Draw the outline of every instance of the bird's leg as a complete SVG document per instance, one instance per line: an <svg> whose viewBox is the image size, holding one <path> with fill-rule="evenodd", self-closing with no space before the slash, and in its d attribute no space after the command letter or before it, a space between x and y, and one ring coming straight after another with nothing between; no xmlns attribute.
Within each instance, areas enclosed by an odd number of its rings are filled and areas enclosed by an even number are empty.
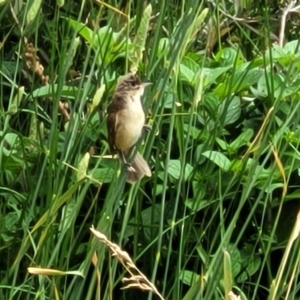
<svg viewBox="0 0 300 300"><path fill-rule="evenodd" d="M143 130L148 132L152 130L152 126L147 124L146 123L143 127Z"/></svg>
<svg viewBox="0 0 300 300"><path fill-rule="evenodd" d="M125 156L125 155L124 151L119 151L119 156L125 167L127 171L131 171L134 170L132 166L132 163L128 162Z"/></svg>
<svg viewBox="0 0 300 300"><path fill-rule="evenodd" d="M128 162L127 161L127 160L123 151L119 151L119 156L121 160L125 166L129 166L130 168L131 164Z"/></svg>

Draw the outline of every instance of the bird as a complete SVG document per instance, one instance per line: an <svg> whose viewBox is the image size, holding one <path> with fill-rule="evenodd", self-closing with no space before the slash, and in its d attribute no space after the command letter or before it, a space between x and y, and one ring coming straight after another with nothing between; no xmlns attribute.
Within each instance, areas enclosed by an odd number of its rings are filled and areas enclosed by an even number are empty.
<svg viewBox="0 0 300 300"><path fill-rule="evenodd" d="M153 176L151 170L148 164L143 157L138 151L133 151L135 146L141 137L143 132L151 130L151 126L145 124L145 114L141 100L145 90L152 83L148 82L142 82L136 74L129 73L120 80L116 87L112 97L112 100L107 109L107 122L108 142L111 154L118 153L119 157L127 172L127 177L126 181L132 184L136 182L145 176L149 177Z"/></svg>

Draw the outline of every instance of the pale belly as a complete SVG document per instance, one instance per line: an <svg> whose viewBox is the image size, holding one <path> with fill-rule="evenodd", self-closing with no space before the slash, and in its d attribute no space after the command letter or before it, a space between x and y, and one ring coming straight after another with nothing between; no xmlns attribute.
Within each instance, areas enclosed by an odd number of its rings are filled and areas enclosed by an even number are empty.
<svg viewBox="0 0 300 300"><path fill-rule="evenodd" d="M115 144L116 148L120 150L125 151L129 149L137 143L142 133L143 127L145 123L145 115L141 105L137 105L132 103L131 109L122 110L118 114L118 119L116 123L116 129ZM122 122L125 118L126 122Z"/></svg>

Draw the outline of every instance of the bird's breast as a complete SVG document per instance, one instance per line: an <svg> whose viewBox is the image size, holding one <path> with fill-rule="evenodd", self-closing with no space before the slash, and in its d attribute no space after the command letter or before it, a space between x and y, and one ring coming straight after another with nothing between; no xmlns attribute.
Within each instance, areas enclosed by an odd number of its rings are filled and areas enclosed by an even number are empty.
<svg viewBox="0 0 300 300"><path fill-rule="evenodd" d="M133 101L129 102L126 108L121 110L117 113L116 128L115 145L117 149L125 151L129 149L136 144L141 135L145 121L145 115L140 101Z"/></svg>

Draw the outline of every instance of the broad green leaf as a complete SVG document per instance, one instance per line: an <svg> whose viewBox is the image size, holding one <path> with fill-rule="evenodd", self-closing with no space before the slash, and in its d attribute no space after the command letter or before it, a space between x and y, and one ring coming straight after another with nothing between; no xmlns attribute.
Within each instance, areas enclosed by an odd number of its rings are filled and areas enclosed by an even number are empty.
<svg viewBox="0 0 300 300"><path fill-rule="evenodd" d="M285 44L283 48L285 54L289 54L293 55L294 54L298 54L299 56L300 52L300 45L299 40L292 40L294 41L290 41Z"/></svg>
<svg viewBox="0 0 300 300"><path fill-rule="evenodd" d="M201 103L204 107L205 110L213 120L214 119L217 117L218 108L220 103L220 100L218 96L217 96L213 93L206 93L203 97L203 99Z"/></svg>
<svg viewBox="0 0 300 300"><path fill-rule="evenodd" d="M248 279L254 274L258 271L261 265L261 259L258 255L254 255L253 248L251 252L247 251L247 249L244 249L240 251L242 262L241 274L236 279L239 283L243 282Z"/></svg>
<svg viewBox="0 0 300 300"><path fill-rule="evenodd" d="M221 62L219 63L223 66L228 66L232 67L232 65L236 64L237 66L242 64L244 60L240 52L233 48L228 48L230 47L222 49L218 52L215 58L216 61Z"/></svg>
<svg viewBox="0 0 300 300"><path fill-rule="evenodd" d="M253 136L254 132L253 129L248 128L240 134L230 145L230 147L233 151L237 151L240 147L248 144Z"/></svg>
<svg viewBox="0 0 300 300"><path fill-rule="evenodd" d="M183 81L187 82L191 84L193 83L195 75L194 71L193 71L186 66L182 64L180 64L179 67L179 79Z"/></svg>
<svg viewBox="0 0 300 300"><path fill-rule="evenodd" d="M206 87L210 86L216 82L216 81L219 77L220 76L227 71L233 67L231 66L226 66L228 67L209 68L203 68L204 83L204 87Z"/></svg>
<svg viewBox="0 0 300 300"><path fill-rule="evenodd" d="M103 183L107 183L111 182L113 178L116 171L115 170L117 169L109 167L111 168L100 168L94 169L91 173L92 178L96 179L98 181Z"/></svg>
<svg viewBox="0 0 300 300"><path fill-rule="evenodd" d="M191 286L197 282L199 281L199 277L200 277L197 273L187 270L183 270L180 275L180 280L185 284Z"/></svg>
<svg viewBox="0 0 300 300"><path fill-rule="evenodd" d="M227 151L229 149L229 145L223 140L217 137L216 140L216 141L218 144L222 149L222 150Z"/></svg>
<svg viewBox="0 0 300 300"><path fill-rule="evenodd" d="M87 42L91 44L92 47L94 47L97 41L96 37L96 33L92 30L88 28L86 24L78 22L78 21L69 18L65 18L69 24L70 25L74 28L74 30L80 34Z"/></svg>
<svg viewBox="0 0 300 300"><path fill-rule="evenodd" d="M170 175L176 179L179 179L181 171L182 166L180 160L170 160L169 163L167 170L167 171ZM185 167L184 180L187 180L193 169L193 167L189 164L187 163Z"/></svg>
<svg viewBox="0 0 300 300"><path fill-rule="evenodd" d="M271 80L275 92L273 96L278 97L281 92L282 94L282 89L281 91L282 85L283 83L281 78L280 75L273 73L274 74L270 74L270 72L267 72L265 76L260 77L257 87L257 92L256 96L261 97L267 97L269 94L269 89L271 92Z"/></svg>
<svg viewBox="0 0 300 300"><path fill-rule="evenodd" d="M216 151L207 151L201 154L206 157L218 166L224 171L228 171L230 168L230 161L223 153Z"/></svg>
<svg viewBox="0 0 300 300"><path fill-rule="evenodd" d="M195 201L195 199L189 199L185 201L185 205L194 212L196 212L202 210L203 208L208 207L211 203L211 201L204 200L200 199L199 201Z"/></svg>
<svg viewBox="0 0 300 300"><path fill-rule="evenodd" d="M10 148L14 148L13 147L17 141L17 140L19 137L17 134L13 133L7 133L4 138L6 143L9 144ZM3 132L0 132L0 137L2 136Z"/></svg>
<svg viewBox="0 0 300 300"><path fill-rule="evenodd" d="M124 42L123 41L127 39L127 33L135 26L136 22L136 16L135 16L128 21L119 32L114 33L114 42L113 47L119 47L120 44Z"/></svg>
<svg viewBox="0 0 300 300"><path fill-rule="evenodd" d="M246 88L248 88L258 82L259 80L263 75L263 70L259 69L251 69L251 70L239 73L236 73L234 77L236 79L234 80L235 84L233 90L234 92L240 91Z"/></svg>
<svg viewBox="0 0 300 300"><path fill-rule="evenodd" d="M241 107L240 98L236 96L229 100L229 106L226 102L228 101L225 101L220 105L219 110L219 115L222 116L225 114L225 117L224 126L231 124L237 121L239 118L241 114Z"/></svg>
<svg viewBox="0 0 300 300"><path fill-rule="evenodd" d="M44 86L33 91L32 94L33 97L52 97L55 95L56 95L58 88L58 84L54 84L52 85ZM79 98L82 93L83 95L83 91L78 89L77 87L71 86L63 86L61 90L61 95L59 96L64 97L70 99L74 99L77 97Z"/></svg>
<svg viewBox="0 0 300 300"><path fill-rule="evenodd" d="M198 63L191 58L193 57L188 56L184 56L181 61L181 64L187 67L192 71L195 73L197 73L198 72L200 68L199 67L199 63Z"/></svg>
<svg viewBox="0 0 300 300"><path fill-rule="evenodd" d="M264 71L259 69L250 69L252 70L247 70L242 72L238 72L233 75L233 80L227 78L226 82L221 83L214 89L214 93L219 96L222 97L229 94L236 93L248 88L257 83L262 76Z"/></svg>
<svg viewBox="0 0 300 300"><path fill-rule="evenodd" d="M241 259L241 255L239 250L235 245L231 244L229 244L226 249L230 256L231 263L232 277L234 278L240 273L242 265L241 267L241 264L242 260Z"/></svg>
<svg viewBox="0 0 300 300"><path fill-rule="evenodd" d="M1 63L1 68L0 72L7 76L8 78L13 79L13 76L16 71L20 72L21 70L20 64L15 63L17 62L11 61L4 61L2 62ZM1 42L0 44L1 46Z"/></svg>
<svg viewBox="0 0 300 300"><path fill-rule="evenodd" d="M141 212L139 217L144 227L144 234L148 241L153 240L153 236L156 236L158 232L158 227L154 227L153 224L158 225L161 218L162 208L161 204L157 204L145 209ZM128 224L134 224L132 225L128 225L126 229L126 231L124 237L127 238L133 235L135 230L135 228L136 218L131 218L133 219L129 220ZM166 216L166 217L170 217L170 210L168 210Z"/></svg>

